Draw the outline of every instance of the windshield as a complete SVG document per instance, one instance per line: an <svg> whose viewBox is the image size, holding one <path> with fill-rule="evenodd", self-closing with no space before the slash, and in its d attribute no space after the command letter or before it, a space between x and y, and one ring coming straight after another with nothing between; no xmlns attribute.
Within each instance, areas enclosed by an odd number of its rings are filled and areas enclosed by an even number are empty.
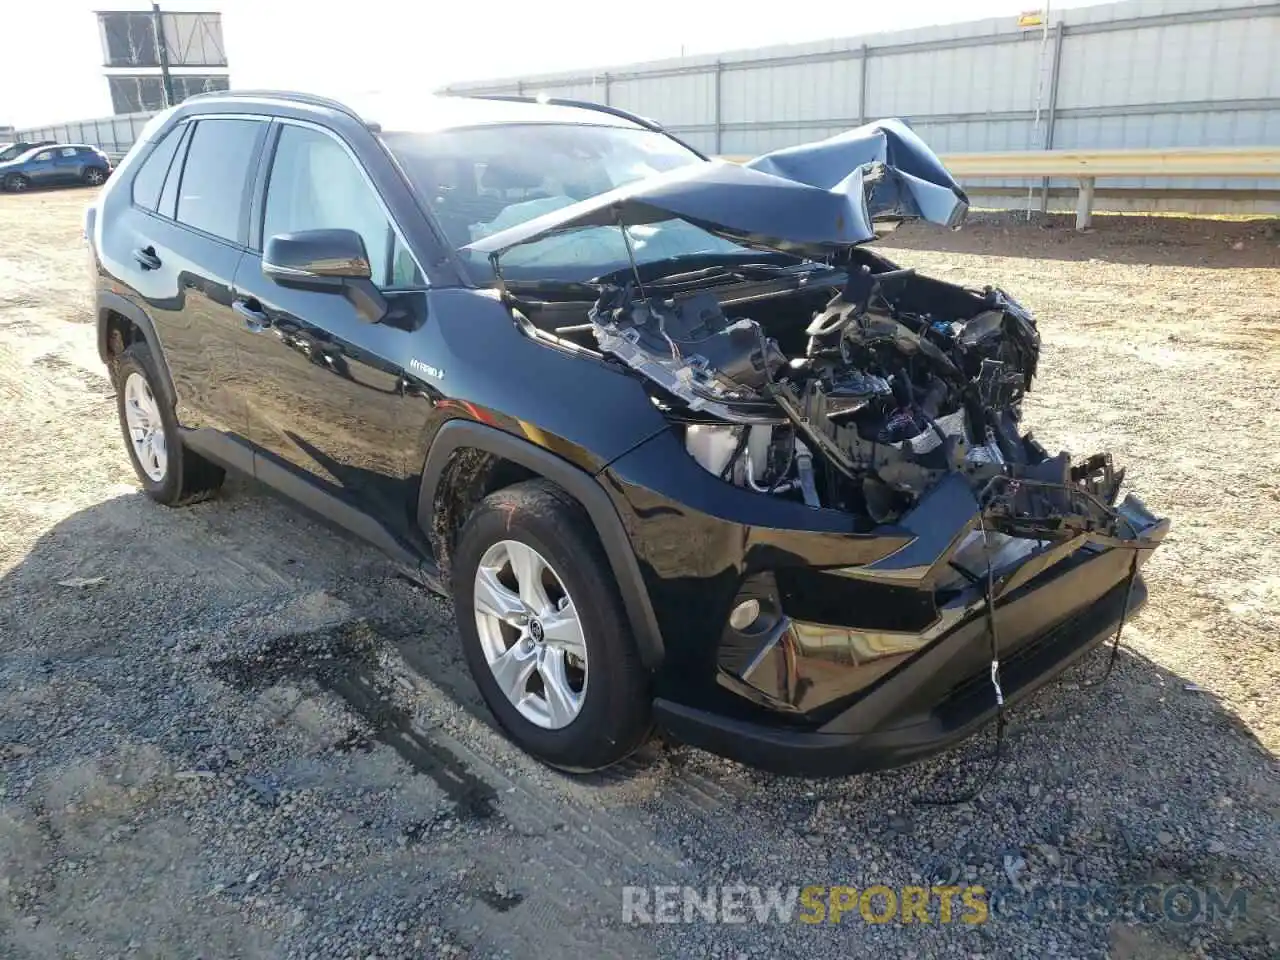
<svg viewBox="0 0 1280 960"><path fill-rule="evenodd" d="M457 249L482 237L622 185L704 160L663 133L642 129L607 126L552 124L508 124L456 129L426 134L387 134L383 137L402 165L416 190L424 197L451 244ZM629 266L626 242L617 227L585 227L511 249L500 257L503 276L513 280L553 279L582 281ZM678 219L628 228L637 264L704 255L759 259L761 254ZM477 281L486 283L494 276L486 256L470 251L459 251Z"/></svg>
<svg viewBox="0 0 1280 960"><path fill-rule="evenodd" d="M6 162L17 158L28 149L25 145L10 143L0 145L0 162Z"/></svg>

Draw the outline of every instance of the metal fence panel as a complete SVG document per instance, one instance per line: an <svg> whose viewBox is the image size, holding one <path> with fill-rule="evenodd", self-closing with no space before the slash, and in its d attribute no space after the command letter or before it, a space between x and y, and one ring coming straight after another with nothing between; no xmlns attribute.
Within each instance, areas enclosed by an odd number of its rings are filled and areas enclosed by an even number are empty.
<svg viewBox="0 0 1280 960"><path fill-rule="evenodd" d="M868 63L868 110L870 116L900 116L1012 111L1034 109L1040 45L1032 41L980 47L969 47L873 56Z"/></svg>
<svg viewBox="0 0 1280 960"><path fill-rule="evenodd" d="M651 80L609 80L609 103L619 107L656 118L676 126L714 124L714 73L701 73L688 75L663 77Z"/></svg>
<svg viewBox="0 0 1280 960"><path fill-rule="evenodd" d="M1066 37L1064 43L1058 103L1063 108L1188 101L1280 97L1280 70L1275 62L1280 45L1280 15L1235 20L1169 25Z"/></svg>
<svg viewBox="0 0 1280 960"><path fill-rule="evenodd" d="M1019 29L1013 17L793 45L612 67L602 91L597 79L593 97L654 117L700 148L728 154L751 154L840 132L864 117L903 116L940 152L983 152L1060 147L1127 148L1211 145L1244 146L1280 144L1280 3L1273 0L1132 0L1055 12L1047 28ZM581 79L570 73L451 85L452 92L501 88L512 92L556 94ZM1134 180L1098 184L1150 188L1241 189L1241 182L1203 178L1190 181ZM1246 181L1244 185L1275 191L1277 183ZM1000 181L999 186L1026 185L1025 181Z"/></svg>
<svg viewBox="0 0 1280 960"><path fill-rule="evenodd" d="M656 118L704 152L752 154L837 133L865 118L902 115L941 153L1075 147L1250 146L1280 144L1280 0L1131 0L1056 12L1049 28L1020 29L1012 17L706 56L700 56L585 71L456 84L451 92L538 94L604 102ZM116 154L127 150L149 113L18 132L18 136L89 140ZM1240 189L1241 183L1203 178L1189 181L1135 180L1104 184L1151 188ZM1246 182L1274 192L1276 183Z"/></svg>
<svg viewBox="0 0 1280 960"><path fill-rule="evenodd" d="M726 123L771 121L783 118L790 120L828 120L834 117L858 118L860 106L861 62L856 56L836 61L824 61L724 71L721 78L721 118ZM713 88L703 108L708 120L714 122Z"/></svg>

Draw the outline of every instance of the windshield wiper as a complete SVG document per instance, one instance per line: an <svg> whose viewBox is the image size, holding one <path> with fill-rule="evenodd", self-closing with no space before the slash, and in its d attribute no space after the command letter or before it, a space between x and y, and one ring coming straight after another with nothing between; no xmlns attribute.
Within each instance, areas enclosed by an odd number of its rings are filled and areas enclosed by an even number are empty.
<svg viewBox="0 0 1280 960"><path fill-rule="evenodd" d="M788 263L776 263L752 261L734 261L702 267L698 269L669 272L653 271L653 267L686 265L690 260L703 261L710 258L727 259L722 255L697 254L679 257L641 266L642 274L652 272L645 280L645 286L666 293L719 282L744 282L795 279L798 284L812 279L815 274L843 275L843 270L819 262L799 261ZM550 278L532 279L509 279L504 281L505 288L514 295L537 296L544 293L554 295L557 300L566 299L596 300L606 287L631 282L634 275L630 268L622 268L585 281Z"/></svg>
<svg viewBox="0 0 1280 960"><path fill-rule="evenodd" d="M566 294L591 301L598 299L601 294L603 285L594 281L574 281L549 278L532 280L506 280L504 285L507 290L513 293L523 293L532 294L545 293Z"/></svg>
<svg viewBox="0 0 1280 960"><path fill-rule="evenodd" d="M644 283L660 287L697 283L725 278L743 280L773 279L790 276L805 276L817 271L825 271L834 269L823 263L799 260L784 254L778 255L783 262L742 259L742 254L688 254L640 265L639 272ZM629 268L623 268L595 277L594 282L609 284L628 282L635 273Z"/></svg>
<svg viewBox="0 0 1280 960"><path fill-rule="evenodd" d="M719 266L681 273L665 274L653 282L656 285L698 282L702 280L725 277L747 281L805 276L818 271L824 271L833 269L824 264L814 263L787 265L786 266L766 263L744 263L734 266Z"/></svg>

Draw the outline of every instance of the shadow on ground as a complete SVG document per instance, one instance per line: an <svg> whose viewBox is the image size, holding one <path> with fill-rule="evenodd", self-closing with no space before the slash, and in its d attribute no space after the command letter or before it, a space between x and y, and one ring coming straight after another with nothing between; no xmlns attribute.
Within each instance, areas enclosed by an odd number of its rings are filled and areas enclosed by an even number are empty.
<svg viewBox="0 0 1280 960"><path fill-rule="evenodd" d="M157 767L204 776L206 730L221 730L219 777L270 758L270 777L308 776L370 850L369 869L376 870L378 849L439 842L431 815L415 821L426 834L393 836L364 811L372 801L335 770L355 757L391 748L414 776L432 780L457 821L486 822L510 812L489 770L562 784L543 796L587 797L600 815L645 824L657 851L670 849L694 882L902 884L982 883L1003 908L968 943L969 951L1007 953L1026 938L1027 923L1049 928L1070 955L1166 958L1214 947L1224 956L1271 957L1279 937L1274 840L1280 788L1275 760L1215 698L1141 656L1123 652L1106 686L1088 686L1106 668L1106 650L1098 651L1012 714L1002 762L975 802L931 807L918 801L964 792L987 773L990 730L943 756L903 771L832 781L796 781L767 775L658 740L618 768L584 778L561 778L495 747L491 721L461 663L449 609L399 577L380 555L273 499L235 482L221 499L183 511L164 510L138 494L120 496L69 516L40 538L0 582L0 812L9 824L51 824L0 833L0 859L11 898L0 906L19 956L39 956L53 942L90 955L125 947L124 932L101 939L76 918L90 895L114 912L116 931L147 928L150 943L178 947L198 934L213 955L260 955L281 931L249 925L238 907L208 901L207 851L180 816L154 819L148 828L172 868L162 879L169 887L144 903L130 892L137 868L101 852L133 814L87 795L71 775L80 763L128 749L148 751ZM1133 922L1039 903L1035 892L1153 885L1247 892L1247 914L1228 923ZM345 715L319 747L305 749L308 719L293 709L280 711L272 747L240 738L239 718L288 689L309 685ZM409 693L386 675L388 661L406 664L475 719L465 750L418 723ZM822 956L847 946L845 927L757 929L771 956ZM878 936L908 950L914 930L894 925ZM621 861L598 867L621 884L638 868ZM172 779L138 786L160 806Z"/></svg>

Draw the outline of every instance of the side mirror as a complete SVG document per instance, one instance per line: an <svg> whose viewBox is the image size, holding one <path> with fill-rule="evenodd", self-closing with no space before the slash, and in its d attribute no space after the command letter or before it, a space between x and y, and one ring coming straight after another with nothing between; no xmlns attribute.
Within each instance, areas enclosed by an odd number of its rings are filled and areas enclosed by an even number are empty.
<svg viewBox="0 0 1280 960"><path fill-rule="evenodd" d="M319 229L273 235L266 241L262 261L262 270L265 275L282 286L299 289L343 294L352 304L366 322L377 323L386 316L388 308L386 300L371 280L371 268L363 238L356 232L348 229Z"/></svg>

